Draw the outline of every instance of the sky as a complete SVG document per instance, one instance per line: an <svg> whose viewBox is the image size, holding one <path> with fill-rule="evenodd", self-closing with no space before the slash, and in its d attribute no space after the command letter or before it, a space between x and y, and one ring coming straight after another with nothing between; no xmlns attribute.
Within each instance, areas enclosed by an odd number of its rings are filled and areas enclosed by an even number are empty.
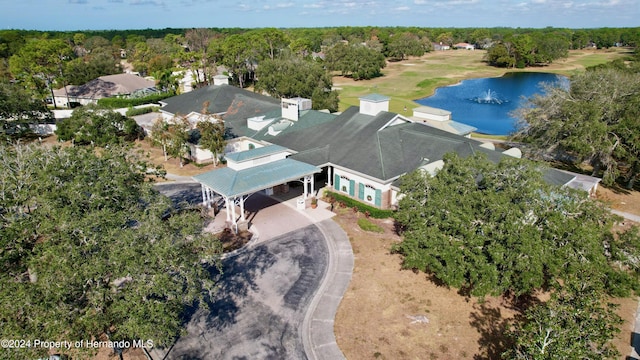
<svg viewBox="0 0 640 360"><path fill-rule="evenodd" d="M304 0L64 0L0 0L0 28L52 31L108 30L216 27L221 28L254 28L269 27L284 28L307 27L361 26L469 27L512 27L533 28L556 27L571 28L640 27L640 0Z"/></svg>

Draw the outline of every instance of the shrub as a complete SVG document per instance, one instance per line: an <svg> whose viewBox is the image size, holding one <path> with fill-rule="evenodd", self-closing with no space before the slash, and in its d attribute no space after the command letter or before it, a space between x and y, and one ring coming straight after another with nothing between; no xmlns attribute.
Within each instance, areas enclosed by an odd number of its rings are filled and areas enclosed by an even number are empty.
<svg viewBox="0 0 640 360"><path fill-rule="evenodd" d="M383 233L384 229L378 225L372 222L366 218L359 218L357 222L359 227L363 230L371 232L379 233Z"/></svg>
<svg viewBox="0 0 640 360"><path fill-rule="evenodd" d="M98 100L98 105L102 106L102 107L114 109L115 108L125 108L132 107L145 104L155 103L166 98L171 97L176 94L172 92L167 92L165 93L159 93L140 98L121 98L117 97L103 98Z"/></svg>
<svg viewBox="0 0 640 360"><path fill-rule="evenodd" d="M148 106L150 107L136 108L129 108L126 113L126 117L131 117L135 116L149 113L157 111L160 108L157 106Z"/></svg>
<svg viewBox="0 0 640 360"><path fill-rule="evenodd" d="M385 210L370 206L352 198L333 192L328 191L324 193L328 197L348 207L355 207L359 211L363 213L369 213L371 217L380 219L392 217L393 213L393 210Z"/></svg>

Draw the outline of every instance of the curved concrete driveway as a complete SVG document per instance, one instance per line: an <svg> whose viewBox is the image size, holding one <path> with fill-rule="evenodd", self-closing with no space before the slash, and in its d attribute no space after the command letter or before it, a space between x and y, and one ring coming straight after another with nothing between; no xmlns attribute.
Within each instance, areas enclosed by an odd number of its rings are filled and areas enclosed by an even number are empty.
<svg viewBox="0 0 640 360"><path fill-rule="evenodd" d="M187 325L187 335L181 337L168 352L155 349L152 354L154 359L337 359L344 358L335 341L333 322L337 308L350 280L353 267L353 256L347 236L335 222L323 219L319 210L298 211L292 203L282 203L258 193L248 200L246 209L250 212L249 219L259 234L258 241L234 255L224 258L219 292L209 305L209 310L202 308L194 310ZM177 186L162 186L166 192L182 200L197 198L199 187L186 186L181 187Z"/></svg>

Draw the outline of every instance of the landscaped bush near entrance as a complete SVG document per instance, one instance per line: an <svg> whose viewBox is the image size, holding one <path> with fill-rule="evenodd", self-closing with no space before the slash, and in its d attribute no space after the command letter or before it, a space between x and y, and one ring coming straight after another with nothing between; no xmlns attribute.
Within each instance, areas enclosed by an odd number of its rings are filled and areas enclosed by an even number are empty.
<svg viewBox="0 0 640 360"><path fill-rule="evenodd" d="M368 213L370 217L377 218L390 218L393 214L393 210L387 210L379 209L375 207L367 205L361 202L351 198L334 192L326 191L324 195L344 204L349 207L355 207L359 211L363 213Z"/></svg>
<svg viewBox="0 0 640 360"><path fill-rule="evenodd" d="M382 233L384 232L384 229L378 225L370 221L369 219L365 218L359 218L357 222L358 226L363 230L371 232Z"/></svg>

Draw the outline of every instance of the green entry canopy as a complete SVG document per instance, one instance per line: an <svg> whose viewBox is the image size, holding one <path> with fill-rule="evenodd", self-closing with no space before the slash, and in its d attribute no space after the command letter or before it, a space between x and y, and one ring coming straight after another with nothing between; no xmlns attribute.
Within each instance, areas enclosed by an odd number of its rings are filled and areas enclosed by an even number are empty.
<svg viewBox="0 0 640 360"><path fill-rule="evenodd" d="M208 187L220 195L231 198L246 195L291 181L298 180L305 177L321 172L321 168L305 163L288 158L241 170L234 170L227 167L210 171L201 175L192 176L194 180Z"/></svg>

